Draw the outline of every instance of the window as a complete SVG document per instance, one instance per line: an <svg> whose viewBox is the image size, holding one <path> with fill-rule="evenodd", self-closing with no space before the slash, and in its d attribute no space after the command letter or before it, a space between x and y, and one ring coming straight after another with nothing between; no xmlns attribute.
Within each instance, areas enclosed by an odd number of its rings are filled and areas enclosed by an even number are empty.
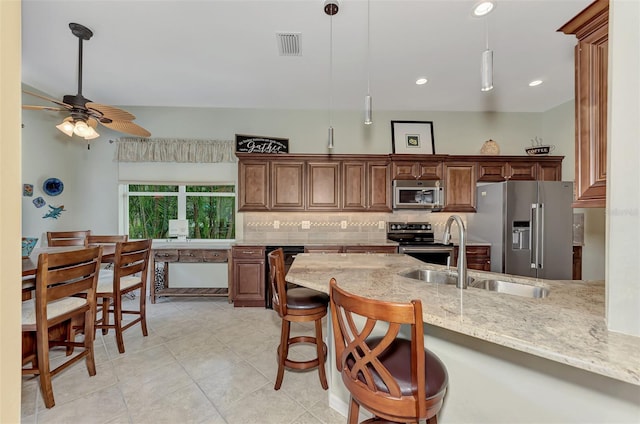
<svg viewBox="0 0 640 424"><path fill-rule="evenodd" d="M129 218L125 224L125 232L133 239L145 238L164 239L168 237L168 223L170 219L187 219L189 223L189 239L235 239L235 187L231 185L153 185L129 184L123 186L125 202L125 216Z"/></svg>

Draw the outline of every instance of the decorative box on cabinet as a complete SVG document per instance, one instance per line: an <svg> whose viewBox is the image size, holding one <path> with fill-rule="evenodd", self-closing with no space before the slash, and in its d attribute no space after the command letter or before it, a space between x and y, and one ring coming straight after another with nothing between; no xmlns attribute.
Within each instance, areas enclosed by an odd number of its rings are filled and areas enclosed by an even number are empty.
<svg viewBox="0 0 640 424"><path fill-rule="evenodd" d="M233 298L234 306L238 307L243 306L265 307L265 250L264 246L232 246L232 278Z"/></svg>
<svg viewBox="0 0 640 424"><path fill-rule="evenodd" d="M608 21L609 0L597 0L559 29L562 33L575 35L578 41L575 50L575 104L576 170L575 177L576 197L574 207L606 207L607 138Z"/></svg>

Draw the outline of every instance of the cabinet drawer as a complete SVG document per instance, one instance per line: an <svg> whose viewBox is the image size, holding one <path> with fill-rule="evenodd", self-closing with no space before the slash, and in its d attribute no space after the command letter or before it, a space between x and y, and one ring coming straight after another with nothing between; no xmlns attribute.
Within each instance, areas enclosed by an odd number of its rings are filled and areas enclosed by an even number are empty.
<svg viewBox="0 0 640 424"><path fill-rule="evenodd" d="M211 262L215 263L220 262L226 262L228 257L228 252L225 250L205 250L201 253L203 253L203 258L204 262Z"/></svg>
<svg viewBox="0 0 640 424"><path fill-rule="evenodd" d="M179 258L178 250L168 249L164 249L160 250L154 251L154 259L159 262L177 262Z"/></svg>
<svg viewBox="0 0 640 424"><path fill-rule="evenodd" d="M238 247L233 247L232 252L233 258L259 258L264 259L265 251L264 247L250 246L236 246Z"/></svg>
<svg viewBox="0 0 640 424"><path fill-rule="evenodd" d="M187 263L192 262L203 262L203 251L196 249L180 249L179 252L179 261Z"/></svg>

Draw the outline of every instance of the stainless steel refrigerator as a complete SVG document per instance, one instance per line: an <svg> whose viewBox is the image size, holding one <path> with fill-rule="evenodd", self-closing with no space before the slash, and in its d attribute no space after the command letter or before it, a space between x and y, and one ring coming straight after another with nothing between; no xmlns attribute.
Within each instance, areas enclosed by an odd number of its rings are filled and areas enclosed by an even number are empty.
<svg viewBox="0 0 640 424"><path fill-rule="evenodd" d="M556 181L508 181L477 186L477 214L468 214L468 230L471 237L478 237L491 243L491 271L495 272L549 279L572 279L573 235L573 211L571 205L573 198L573 183Z"/></svg>

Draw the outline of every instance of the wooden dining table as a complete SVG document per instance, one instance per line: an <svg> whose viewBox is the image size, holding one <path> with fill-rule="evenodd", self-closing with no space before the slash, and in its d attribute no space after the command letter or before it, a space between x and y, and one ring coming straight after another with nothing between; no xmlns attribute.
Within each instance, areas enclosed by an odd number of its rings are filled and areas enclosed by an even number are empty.
<svg viewBox="0 0 640 424"><path fill-rule="evenodd" d="M65 246L63 247L42 247L34 250L30 256L22 259L22 277L28 277L36 274L37 268L38 257L40 253L52 253L76 250L85 248L85 246ZM106 263L111 263L114 261L116 244L101 244L103 249L101 262ZM88 247L92 247L96 245L91 245Z"/></svg>

